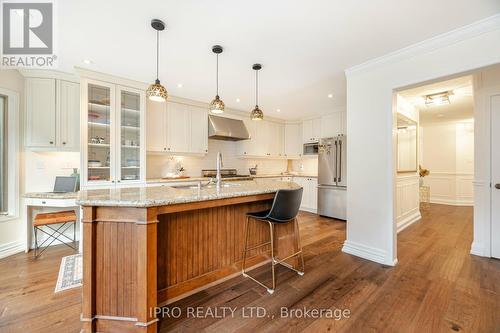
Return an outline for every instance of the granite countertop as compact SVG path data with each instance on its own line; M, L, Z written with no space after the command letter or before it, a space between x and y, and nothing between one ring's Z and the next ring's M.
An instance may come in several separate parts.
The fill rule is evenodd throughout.
M286 177L306 177L317 178L317 175L307 174L283 174L280 173L276 174L264 174L252 175L249 177L233 177L224 179L224 181L232 181L247 180L251 180L257 178L263 178ZM177 179L173 178L150 178L145 181L148 183L168 183L189 182L208 181L211 177L191 177L189 178L181 178Z
M43 199L76 199L77 197L78 192L55 193L53 193L55 192L32 192L24 194L24 198Z
M307 174L290 174L284 173L282 174L260 174L252 176L252 177L257 178L264 178L283 177L308 177L315 178L319 177L317 175Z
M167 186L159 187L147 187L104 189L94 190L83 190L79 192L77 204L84 206L104 206L127 207L150 207L212 200L262 194L269 193L273 193L280 189L295 189L300 187L292 182L270 181L257 182L253 180L240 182L230 182L228 187L223 187L218 191L214 186L200 188L188 186L184 188L179 188Z

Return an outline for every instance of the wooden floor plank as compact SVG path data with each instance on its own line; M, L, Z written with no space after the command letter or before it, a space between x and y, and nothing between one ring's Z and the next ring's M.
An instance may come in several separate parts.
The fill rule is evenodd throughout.
M437 205L431 205L430 209L423 212L422 220L406 229L398 235L398 254L399 264L395 267L389 267L367 261L341 252L342 245L346 237L345 222L321 217L308 213L301 213L299 222L307 273L301 277L286 268L279 267L277 289L272 296L252 281L239 276L185 298L168 306L181 308L181 318L164 318L160 323L160 332L391 332L473 332L500 333L500 261L469 255L472 238L472 208ZM39 260L33 260L31 255L19 254L0 260L0 332L75 333L80 331L81 292L80 288L53 294L61 257L73 253L64 246L55 246L47 250ZM350 309L350 316L341 320L325 318L280 318L281 307L292 309L312 308L321 309ZM228 307L236 309L233 317L200 319L187 316L187 307L199 307L204 310ZM243 318L243 312L251 307L262 307L270 317L260 318ZM251 271L258 278L270 281L269 264Z

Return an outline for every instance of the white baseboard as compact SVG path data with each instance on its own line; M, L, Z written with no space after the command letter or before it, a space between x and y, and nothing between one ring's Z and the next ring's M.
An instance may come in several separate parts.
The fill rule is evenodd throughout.
M372 261L382 264L390 266L395 266L397 263L397 259L393 261L392 259L390 260L386 259L386 251L368 246L358 243L347 240L344 243L342 250L343 252L363 258Z
M475 204L474 203L473 199L457 199L441 198L431 197L430 202L430 203L457 206L472 206Z
M421 218L421 214L419 210L416 210L415 212L407 216L400 221L397 222L397 233L398 233L405 229L414 223L420 220Z
M490 253L487 253L490 251L486 251L486 249L483 244L477 243L478 242L473 242L471 246L470 254L483 257L491 257Z
M17 253L24 252L25 248L25 244L22 242L11 242L0 245L0 259L10 256Z
M301 212L302 211L306 211L314 214L317 214L317 209L306 207L300 207Z

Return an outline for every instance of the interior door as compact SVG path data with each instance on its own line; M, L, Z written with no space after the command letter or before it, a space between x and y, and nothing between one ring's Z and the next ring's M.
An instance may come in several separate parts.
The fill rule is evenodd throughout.
M491 159L492 162L491 169L492 193L491 194L491 242L491 257L500 258L500 95L491 96Z

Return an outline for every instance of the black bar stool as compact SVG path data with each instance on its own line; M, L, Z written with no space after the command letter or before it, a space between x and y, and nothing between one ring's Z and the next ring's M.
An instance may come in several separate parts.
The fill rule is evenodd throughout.
M300 241L299 231L297 219L303 192L303 188L290 190L279 190L276 194L271 209L264 211L246 214L247 218L245 228L245 242L243 254L242 275L251 279L268 290L271 295L274 291L276 286L275 269L275 265L280 264L288 268L293 270L302 276L304 273L304 263ZM245 270L246 256L248 251L265 246L270 244L272 276L272 287L267 286L253 277L247 274ZM295 224L295 236L297 244L298 252L292 254L280 260L274 256L274 225L288 223L293 221ZM270 230L270 241L259 245L248 248L248 231L250 219L263 222L268 223ZM298 270L285 262L287 259L300 255L302 270Z

